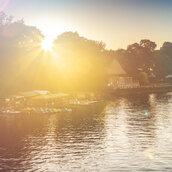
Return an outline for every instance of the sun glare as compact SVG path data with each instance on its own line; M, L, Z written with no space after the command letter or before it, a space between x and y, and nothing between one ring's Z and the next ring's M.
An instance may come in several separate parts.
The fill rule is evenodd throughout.
M53 39L51 39L45 38L42 42L42 48L46 51L50 51L52 48L53 43Z

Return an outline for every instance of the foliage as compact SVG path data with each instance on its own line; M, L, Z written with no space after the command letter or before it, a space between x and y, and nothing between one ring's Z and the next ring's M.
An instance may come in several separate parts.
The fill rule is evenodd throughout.
M138 72L144 72L148 74L148 76L150 76L154 75L157 80L157 81L163 78L167 75L172 74L172 43L168 42L165 42L162 47L158 50L154 49L156 48L156 43L149 40L141 40L140 43L136 43L132 44L127 47L127 50L120 50L116 51L117 55L117 57L123 67L127 72L129 74L133 76L137 75Z
M70 32L66 32L61 35L57 37L57 38L54 42L54 51L58 54L60 66L58 67L61 68L63 78L67 78L65 82L64 87L70 89L74 89L78 90L79 89L86 90L91 89L96 90L103 87L105 78L107 63L106 65L105 55L104 50L105 52L105 45L104 43L86 39L87 38L81 37L76 33Z
M145 85L149 84L149 81L148 74L144 72L140 72L138 75L138 79L141 85Z
M91 40L81 37L78 33L66 32L58 36L54 41L53 52L44 52L41 46L44 37L40 31L36 28L25 24L22 20L14 21L12 17L0 12L0 79L1 89L0 94L25 90L40 89L45 89L57 91L58 90L83 90L90 91L88 90L97 91L105 88L107 77L107 70L114 59L119 61L125 71L131 76L139 78L141 84L147 84L150 79L150 76L154 76L157 81L167 76L172 74L172 42L165 42L159 50L156 49L156 43L146 39L142 40L138 43L130 44L127 49L111 50L107 50L106 45L102 42Z

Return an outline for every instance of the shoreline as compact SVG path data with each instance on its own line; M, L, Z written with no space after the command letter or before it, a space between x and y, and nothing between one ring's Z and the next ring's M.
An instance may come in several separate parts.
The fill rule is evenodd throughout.
M146 86L139 87L141 88L136 88L122 89L106 90L104 94L103 93L103 97L109 97L118 96L131 95L136 94L151 93L159 93L172 92L172 85L168 85L170 86L153 87L149 86L146 87Z

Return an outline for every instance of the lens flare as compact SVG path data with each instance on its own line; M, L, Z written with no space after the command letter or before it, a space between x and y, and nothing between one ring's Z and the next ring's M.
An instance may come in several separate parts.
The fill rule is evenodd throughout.
M0 12L4 11L4 10L7 6L8 5L10 0L0 0Z

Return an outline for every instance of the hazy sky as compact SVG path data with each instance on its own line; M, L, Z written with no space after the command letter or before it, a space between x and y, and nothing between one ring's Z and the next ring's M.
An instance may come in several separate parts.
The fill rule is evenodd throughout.
M23 18L26 24L37 26L48 37L55 37L59 34L65 31L77 31L81 35L87 37L87 38L105 42L108 48L115 49L122 48L126 48L128 44L134 43L146 38L156 42L160 46L165 41L172 41L172 0L0 0L0 7L9 15L13 15L17 19ZM4 1L6 3L4 6Z

